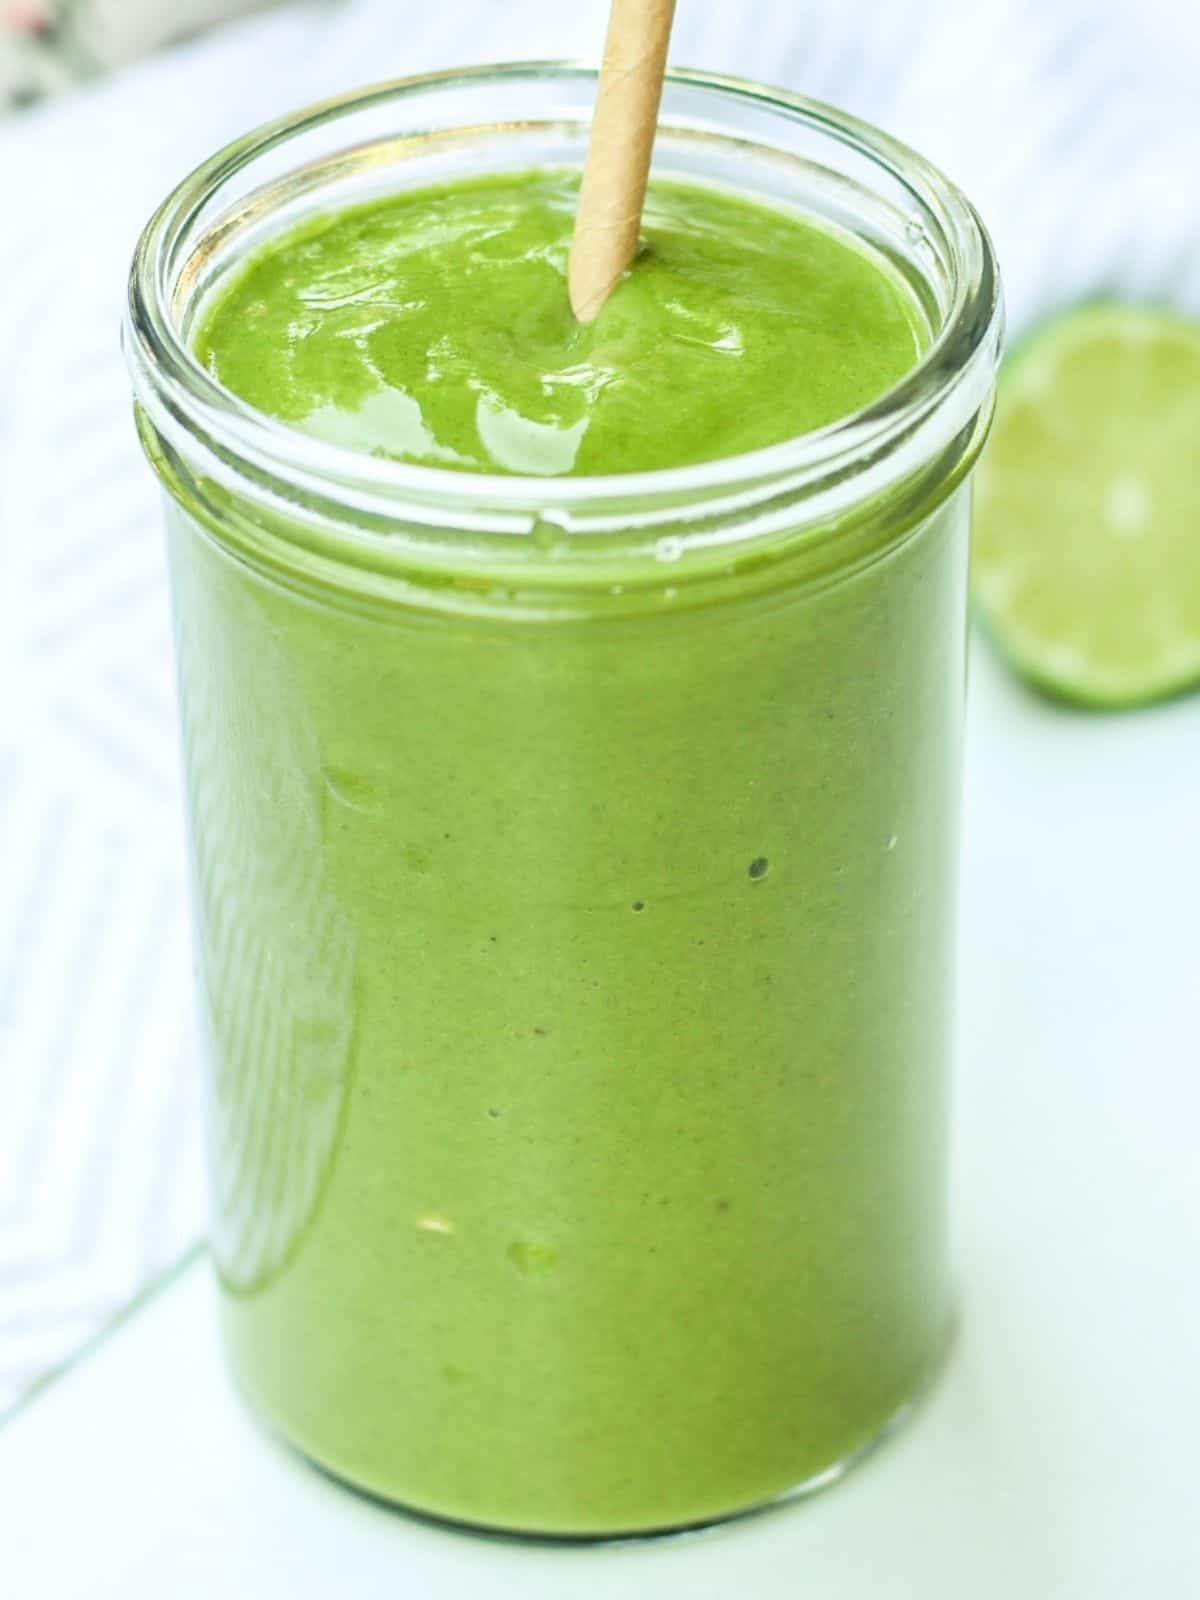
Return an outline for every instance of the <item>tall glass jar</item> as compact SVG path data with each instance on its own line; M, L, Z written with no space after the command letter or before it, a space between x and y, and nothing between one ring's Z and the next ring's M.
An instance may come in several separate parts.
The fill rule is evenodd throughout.
M146 228L133 267L126 338L143 441L164 488L178 649L213 1198L212 1236L230 1364L252 1403L304 1451L343 1478L410 1507L485 1527L590 1537L695 1524L833 1479L903 1412L937 1365L947 1336L946 1168L970 476L989 418L1001 317L994 256L977 215L958 191L913 152L832 109L748 83L678 71L667 83L654 171L791 208L855 235L908 280L932 335L919 366L872 407L819 432L737 458L645 475L556 479L467 475L352 454L258 414L216 385L188 349L197 312L251 250L308 214L460 174L581 163L595 81L586 69L538 64L477 69L374 87L268 126L211 158L172 194Z

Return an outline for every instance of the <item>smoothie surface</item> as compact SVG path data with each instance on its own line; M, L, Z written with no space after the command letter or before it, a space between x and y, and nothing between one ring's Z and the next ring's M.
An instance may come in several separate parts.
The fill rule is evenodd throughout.
M578 185L573 173L550 170L500 175L406 192L311 220L256 252L208 310L194 336L195 352L219 382L256 408L324 440L400 461L461 470L535 475L606 474L684 466L765 447L831 424L878 398L916 364L927 337L918 306L897 274L850 239L789 214L693 185L652 184L644 217L642 254L593 324L577 324L567 303L566 274Z

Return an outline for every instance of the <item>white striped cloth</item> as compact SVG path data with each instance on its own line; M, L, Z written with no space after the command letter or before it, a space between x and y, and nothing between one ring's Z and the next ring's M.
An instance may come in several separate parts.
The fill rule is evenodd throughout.
M351 0L268 12L0 129L0 723L0 1413L62 1364L201 1235L204 1211L169 637L155 487L135 444L117 338L127 259L139 225L170 184L215 146L269 115L356 82L470 60L599 53L603 0L563 8L549 0L450 0L436 8L405 0ZM1200 123L1195 116L1200 24L1166 0L1001 0L976 8L950 0L792 0L681 0L673 59L781 83L842 104L914 142L963 182L995 231L1017 326L1065 301L1106 289L1200 308Z

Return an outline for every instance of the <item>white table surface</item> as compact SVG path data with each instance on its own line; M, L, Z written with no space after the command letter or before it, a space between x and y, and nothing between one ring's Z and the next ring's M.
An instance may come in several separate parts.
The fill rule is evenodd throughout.
M1087 717L1055 709L1024 694L981 648L973 661L964 932L958 1203L964 1315L959 1345L942 1383L909 1428L833 1492L700 1535L604 1547L562 1548L470 1537L399 1516L333 1485L259 1430L230 1391L219 1364L206 1263L197 1260L0 1431L0 1594L24 1600L287 1600L522 1596L528 1600L811 1596L832 1600L1182 1600L1200 1592L1200 1286L1198 971L1200 967L1200 697L1131 717Z

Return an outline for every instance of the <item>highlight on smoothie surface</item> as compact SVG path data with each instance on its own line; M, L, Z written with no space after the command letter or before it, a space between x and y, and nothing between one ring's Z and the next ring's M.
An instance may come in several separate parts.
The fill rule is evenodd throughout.
M398 461L465 471L547 476L608 474L687 466L774 445L835 422L876 400L916 364L930 336L919 305L899 272L862 242L819 221L696 184L658 180L647 191L640 258L591 322L577 322L567 302L566 277L579 184L576 171L545 169L468 178L440 187L409 190L307 221L258 249L203 315L192 341L198 357L223 385L264 412L324 440Z

